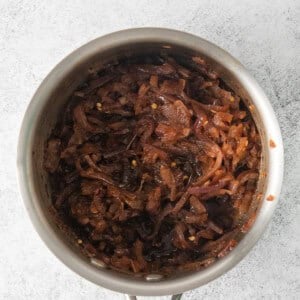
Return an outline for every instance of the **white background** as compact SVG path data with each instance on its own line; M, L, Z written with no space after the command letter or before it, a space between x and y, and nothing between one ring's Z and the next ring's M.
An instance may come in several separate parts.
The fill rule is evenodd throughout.
M194 33L215 43L227 50L247 67L267 93L280 121L285 147L285 177L280 202L271 223L263 237L247 257L236 267L224 276L205 286L186 293L183 299L300 299L300 229L300 205L300 99L299 95L300 81L300 1L285 0L269 1L254 0L248 1L200 1L154 1L133 0L121 1L38 0L20 1L0 0L0 299L124 299L121 294L111 292L86 281L68 269L52 255L35 232L24 209L17 187L15 168L17 138L21 120L32 95L47 73L62 59L73 50L92 39L110 32L131 27L158 26L178 29Z

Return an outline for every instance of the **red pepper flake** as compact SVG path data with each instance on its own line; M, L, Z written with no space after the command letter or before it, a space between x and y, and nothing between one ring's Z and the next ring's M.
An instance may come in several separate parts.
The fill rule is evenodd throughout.
M273 201L275 198L276 197L270 194L266 199L269 201Z
M276 143L271 139L270 138L269 144L271 148L275 148L276 147Z

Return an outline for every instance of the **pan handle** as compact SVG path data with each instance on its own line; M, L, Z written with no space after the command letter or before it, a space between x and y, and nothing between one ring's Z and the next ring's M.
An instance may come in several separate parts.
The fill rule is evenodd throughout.
M180 300L182 296L182 294L178 294L176 295L172 295L171 300ZM137 296L125 295L125 299L128 300L137 300Z

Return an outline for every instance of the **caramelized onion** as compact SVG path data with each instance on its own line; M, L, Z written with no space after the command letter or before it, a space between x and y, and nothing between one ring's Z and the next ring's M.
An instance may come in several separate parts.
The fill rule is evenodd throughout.
M204 268L225 255L236 246L238 233L247 231L254 220L253 209L259 173L261 150L260 137L246 105L200 57L169 57L165 54L127 59L92 72L86 82L74 92L45 146L44 166L49 175L53 193L52 198L53 208L66 232L76 236L82 251L85 255L101 260L110 268L127 273L159 273L171 275L179 271L189 271Z

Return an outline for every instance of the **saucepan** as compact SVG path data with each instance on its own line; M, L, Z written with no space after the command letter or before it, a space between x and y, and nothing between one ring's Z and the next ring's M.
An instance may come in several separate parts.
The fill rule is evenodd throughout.
M19 139L17 163L20 189L28 213L39 235L54 254L68 267L83 277L100 286L129 295L156 296L175 294L174 299L179 298L178 294L201 286L222 275L236 265L246 255L259 239L269 222L278 201L283 175L283 151L282 140L279 126L271 105L264 92L244 67L228 53L212 43L199 37L179 31L159 28L140 28L116 32L96 39L74 51L55 67L44 80L33 97L26 112L22 125ZM156 53L162 51L166 51L172 54L199 55L208 61L230 88L243 98L252 109L252 113L262 140L262 169L259 182L260 202L256 214L256 219L250 230L246 232L236 248L227 255L203 270L182 274L175 274L167 279L154 273L142 278L123 274L107 269L102 265L83 256L68 240L57 227L49 211L51 192L47 176L43 168L43 158L45 143L57 121L59 114L71 94L79 84L87 77L89 68L99 69L108 62L136 55ZM132 300L135 296L127 296Z

